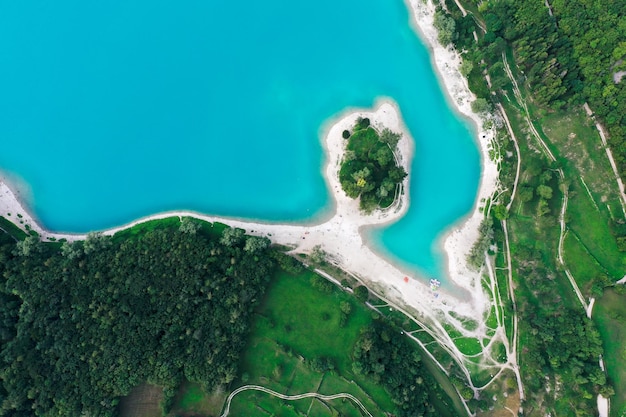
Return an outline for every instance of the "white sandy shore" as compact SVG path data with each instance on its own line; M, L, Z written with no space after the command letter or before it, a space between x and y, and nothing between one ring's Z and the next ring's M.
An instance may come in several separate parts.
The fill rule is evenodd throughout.
M474 99L458 69L460 60L456 52L439 46L433 22L434 7L419 0L409 0L414 19L413 23L423 39L432 49L433 62L448 93L451 101L461 113L475 121L478 131L478 140L483 156L483 173L476 205L471 215L451 231L442 242L448 255L450 277L454 283L468 291L469 297L461 300L442 291L436 296L424 280L412 279L405 282L406 274L369 249L360 232L361 227L395 221L407 212L409 196L405 193L391 209L365 216L359 211L358 202L347 197L340 187L337 174L345 143L341 136L342 130L351 128L357 116L369 117L375 126L386 127L404 133L399 145L402 164L409 173L404 185L405 190L409 189L411 159L413 155L413 142L401 119L397 106L389 100L378 101L375 110L351 109L326 125L323 143L327 158L325 176L335 201L335 214L322 224L307 226L268 224L208 216L191 212L176 212L162 213L144 218L127 225L103 232L108 235L143 221L173 216L191 216L211 222L221 222L244 229L251 234L269 236L273 242L291 247L295 253L308 253L318 244L339 267L359 277L366 283L383 292L386 297L394 302L414 309L420 316L440 328L439 321L450 317L450 311L476 319L480 322L490 307L488 298L481 287L479 274L468 270L464 259L478 236L477 229L483 215L477 210L480 199L491 195L497 183L497 167L488 159L488 145L493 132L481 132L481 119L470 111L470 102ZM57 234L44 230L22 206L9 187L3 181L0 185L0 214L18 222L22 222L38 232L44 240L65 238L70 241L83 239L86 235Z
M481 286L479 274L469 270L465 261L466 257L478 236L478 228L483 218L482 213L478 210L481 200L488 198L493 194L497 187L498 181L498 169L496 165L489 157L489 148L495 134L493 130L483 131L481 118L471 110L471 102L476 99L469 89L467 81L458 70L462 60L458 53L452 48L443 47L438 41L438 35L433 23L435 10L434 4L430 1L426 2L419 0L406 0L412 11L412 24L424 42L430 46L432 61L453 106L465 117L471 119L476 128L476 139L481 152L482 170L481 180L474 208L467 218L458 225L452 228L442 241L446 253L448 257L448 266L450 278L458 285L470 291L474 300L474 317L481 319L479 313L488 304Z

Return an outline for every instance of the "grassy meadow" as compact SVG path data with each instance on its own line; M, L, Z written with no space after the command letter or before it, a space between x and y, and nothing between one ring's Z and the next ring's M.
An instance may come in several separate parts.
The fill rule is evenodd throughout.
M609 379L615 390L615 394L611 399L611 415L621 417L626 415L626 329L624 325L626 321L626 293L616 291L611 289L605 291L603 296L598 300L594 310L594 317L603 340L604 350L604 361L607 366L607 371Z
M309 392L318 392L323 394L350 393L359 398L373 415L384 415L385 411L392 412L395 407L388 393L381 387L364 378L355 376L352 370L351 352L361 329L373 321L372 314L349 295L340 291L333 286L331 293L325 293L309 284L313 273L307 271L297 277L281 272L274 279L264 301L260 306L245 355L240 366L242 374L237 385L258 384L291 395ZM288 403L259 392L241 393L257 399L257 403L236 398L231 407L232 416L251 416L254 409L261 408L270 415L278 412L284 408L307 415L309 407L315 410L327 409L325 416L336 412L342 415L360 415L360 411L349 402L338 400L321 405L318 400L302 400ZM314 372L306 363L316 358L328 358L336 369L331 372ZM348 303L351 307L346 319L342 319L341 303Z

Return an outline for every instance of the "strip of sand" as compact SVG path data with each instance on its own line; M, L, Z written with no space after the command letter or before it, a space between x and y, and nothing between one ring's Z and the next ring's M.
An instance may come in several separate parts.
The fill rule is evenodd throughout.
M341 189L337 175L345 143L341 135L342 131L351 128L357 116L370 118L374 126L385 127L404 133L399 145L400 162L409 173L404 185L405 190L409 190L410 172L409 168L413 152L413 142L401 119L398 107L389 100L378 102L374 110L350 109L325 126L323 145L327 156L325 176L335 201L335 214L324 223L308 226L269 224L216 217L186 211L162 213L147 217L117 228L103 231L108 235L141 222L173 216L191 216L211 222L220 222L244 229L251 234L269 236L273 242L291 247L294 253L310 253L316 246L320 247L337 266L357 276L367 284L384 293L385 297L395 303L409 307L421 318L440 328L439 321L453 311L461 315L475 318L480 322L490 307L488 298L481 287L479 274L467 269L464 258L478 236L477 229L483 216L478 209L478 201L494 192L497 180L497 168L488 158L488 146L492 133L480 131L481 119L470 111L470 103L474 99L458 69L460 61L457 53L438 44L436 30L433 25L434 7L431 3L423 3L419 0L409 0L415 24L421 36L431 47L434 64L454 106L464 115L471 118L478 128L478 140L483 156L483 173L476 205L471 215L444 238L444 247L448 255L450 277L454 283L467 290L471 296L462 300L444 292L434 292L426 281L406 278L405 273L369 249L360 232L361 227L395 221L407 211L409 196L403 193L391 209L363 216L358 207L358 202L347 197ZM57 234L44 230L21 205L7 185L0 182L0 215L6 216L11 212L11 219L38 232L43 239L65 239L69 241L84 239L86 235Z

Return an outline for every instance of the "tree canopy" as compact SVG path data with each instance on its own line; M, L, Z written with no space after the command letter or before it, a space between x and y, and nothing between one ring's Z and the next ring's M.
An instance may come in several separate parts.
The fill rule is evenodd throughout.
M507 43L511 44L516 64L523 70L523 79L517 81L526 82L536 103L548 109L559 109L573 104L577 106L587 101L605 126L623 178L626 174L626 78L622 75L626 68L626 9L624 2L609 0L552 0L548 2L536 0L496 0L484 1L472 0L479 8L484 17L487 32L471 55L475 65L486 61L493 82L493 68L500 59ZM455 39L460 50L472 47L473 39L470 32L476 29L475 23L466 18L458 18Z
M385 128L380 134L372 127L362 122L357 121L355 131L349 138L346 151L340 168L339 177L342 188L350 198L360 198L360 208L368 213L378 207L385 208L392 204L396 195L396 189L406 176L405 170L396 163L394 152L401 135Z
M240 352L244 347L250 314L264 291L274 264L273 258L267 255L268 241L262 238L245 237L240 232L226 229L227 246L186 221L178 228L156 229L121 241L100 235L92 235L86 240L64 245L43 243L31 239L19 247L12 240L0 239L0 306L0 415L21 416L116 416L118 399L140 383L147 382L165 387L166 405L183 379L200 383L207 391L218 385L227 384L235 378Z
M382 385L391 393L393 401L398 405L400 417L421 416L433 416L440 415L433 405L432 396L438 397L441 402L445 396L441 388L424 366L420 355L411 341L398 330L389 325L376 321L372 326L364 328L354 348L353 357L353 371L357 374L366 375ZM453 414L452 409L448 409L449 414Z

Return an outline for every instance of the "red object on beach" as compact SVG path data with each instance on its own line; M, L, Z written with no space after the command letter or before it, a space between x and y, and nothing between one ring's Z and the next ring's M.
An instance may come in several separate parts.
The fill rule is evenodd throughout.
M408 283L409 279L409 278L405 276L404 278L404 282L407 283Z

